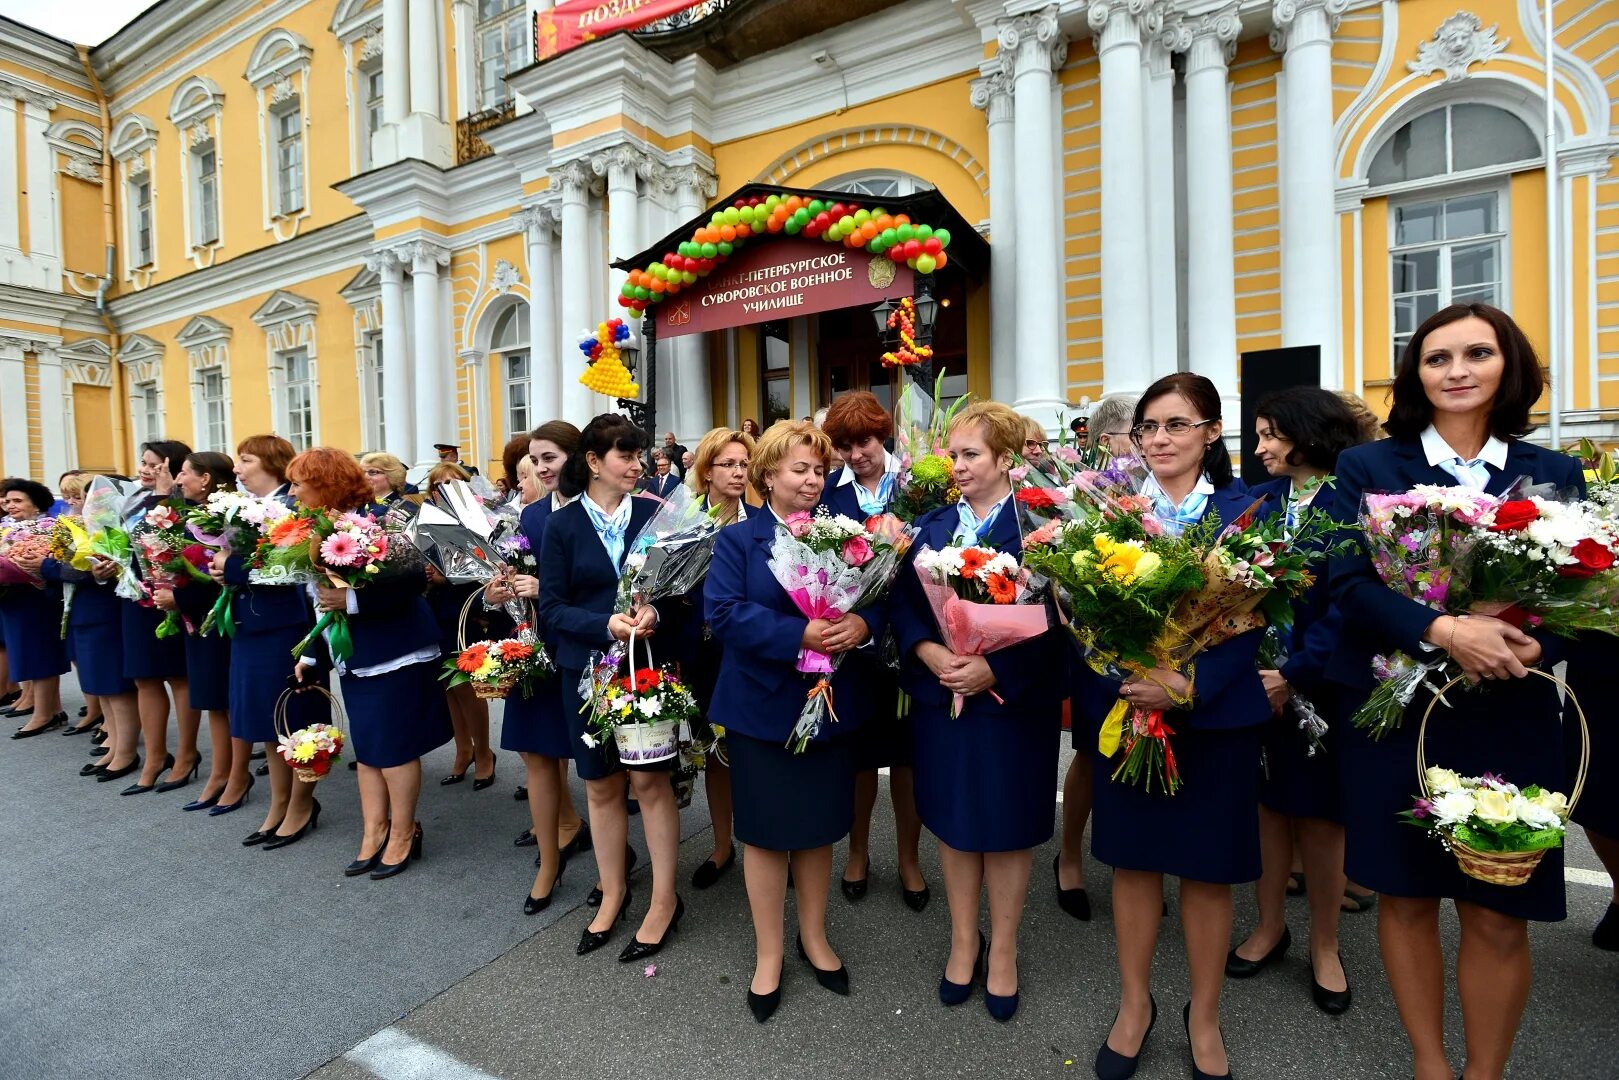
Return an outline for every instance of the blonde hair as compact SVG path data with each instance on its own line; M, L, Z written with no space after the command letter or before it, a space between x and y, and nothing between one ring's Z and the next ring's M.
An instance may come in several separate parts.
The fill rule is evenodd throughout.
M968 425L979 425L984 443L992 453L998 456L1003 453L1013 456L1021 455L1025 437L1032 422L1002 403L991 401L982 401L969 404L958 413L951 422L948 434L952 435L958 430Z
M62 499L75 501L82 500L91 481L99 474L86 472L76 472L64 476L61 480L59 493Z
M396 493L402 493L406 483L406 468L396 456L385 452L373 452L362 455L359 459L360 465L365 468L374 468L384 472L391 490Z
M810 422L802 421L779 420L760 436L753 450L749 471L749 482L758 491L768 496L767 477L779 469L792 449L802 446L810 448L821 460L824 467L829 468L833 450L830 438Z
M737 429L718 427L710 430L702 436L693 452L693 464L687 471L686 482L696 496L706 495L708 482L705 476L713 467L713 463L726 446L734 442L745 446L751 460L757 446L755 438Z
M427 474L425 488L425 493L430 499L438 485L452 481L470 481L472 475L458 464L451 462L442 462L432 467Z

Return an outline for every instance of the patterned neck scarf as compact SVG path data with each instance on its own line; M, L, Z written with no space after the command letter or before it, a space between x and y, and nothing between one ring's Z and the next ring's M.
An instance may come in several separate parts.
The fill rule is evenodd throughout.
M613 566L617 569L624 554L626 535L631 515L632 501L630 496L623 497L615 511L610 515L595 504L588 495L583 495L582 502L593 526L604 547Z
M1011 497L1010 493L993 506L982 519L978 518L966 499L962 498L957 502L958 524L953 537L953 542L971 545L982 544L995 524L1002 509Z
M1466 460L1459 456L1438 463L1438 467L1444 470L1457 480L1460 485L1475 490L1484 490L1490 478L1490 472L1487 463L1481 458Z
M1170 534L1178 536L1187 528L1196 525L1202 518L1208 506L1209 497L1213 491L1212 483L1205 473L1190 493L1177 504L1164 490L1155 477L1149 475L1142 492L1152 499L1155 513Z
M863 514L868 516L880 514L886 511L893 490L895 473L885 472L881 478L875 494L871 492L856 478L852 483L858 503Z

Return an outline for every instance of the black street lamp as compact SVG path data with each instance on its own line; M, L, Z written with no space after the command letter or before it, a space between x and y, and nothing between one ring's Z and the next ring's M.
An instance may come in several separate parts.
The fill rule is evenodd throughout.
M632 337L619 346L622 362L633 378L637 375L638 361L643 351L646 357L644 379L641 383L642 399L616 399L621 411L646 432L653 445L657 445L656 427L656 321L655 314L650 313L638 321L644 340L644 347L637 344L632 332Z
M940 304L932 295L932 281L930 275L917 275L916 292L912 299L914 310L911 333L912 340L918 348L931 345ZM879 337L891 352L904 345L894 313L903 303L899 300L885 300L873 307L871 311ZM933 365L930 357L903 367L926 391L931 392L933 380Z

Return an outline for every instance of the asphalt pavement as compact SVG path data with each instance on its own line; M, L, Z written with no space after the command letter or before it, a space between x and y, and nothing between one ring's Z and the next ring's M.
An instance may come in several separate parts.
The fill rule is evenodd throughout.
M934 846L924 840L924 865L935 899L921 915L902 906L892 850L891 816L879 801L871 894L852 905L833 888L828 930L852 974L850 998L819 989L806 966L789 955L781 1010L768 1025L755 1025L743 1002L752 967L751 930L740 867L702 894L685 883L711 847L702 795L683 816L681 879L688 915L653 969L616 963L617 945L580 959L574 953L593 876L588 856L569 867L550 910L528 919L519 911L533 874L532 851L511 846L528 814L510 795L523 770L516 755L501 754L495 787L437 786L453 756L447 746L427 759L421 810L427 857L384 883L341 876L359 841L359 812L352 774L344 769L320 785L321 828L299 844L271 853L238 844L262 820L264 786L242 811L217 818L178 810L199 788L122 798L117 785L78 778L89 740L48 734L0 750L0 900L11 924L0 943L0 1076L12 1080L133 1077L239 1080L476 1080L539 1077L1086 1077L1116 1007L1108 870L1087 862L1095 920L1080 924L1056 909L1050 868L1055 842L1038 851L1022 939L1022 1009L1009 1025L987 1017L979 994L959 1009L942 1008L935 993L949 932ZM1356 1006L1340 1019L1324 1016L1310 1003L1303 900L1289 901L1296 946L1280 965L1225 990L1223 1023L1236 1076L1273 1078L1409 1077L1408 1052L1377 957L1374 914L1343 916L1342 940ZM1592 949L1588 935L1610 896L1591 849L1576 835L1570 845L1569 920L1532 926L1537 977L1510 1076L1619 1078L1619 956ZM1154 973L1161 1015L1137 1073L1146 1080L1190 1074L1179 1014L1187 990L1173 885ZM639 894L617 939L627 940L645 907L645 859L633 877ZM1462 1065L1460 1016L1452 993L1448 1030L1455 1067ZM1238 889L1238 936L1254 921L1251 890ZM1445 916L1447 948L1455 948L1455 919ZM70 678L65 688L70 712L80 703ZM646 851L633 818L632 842Z

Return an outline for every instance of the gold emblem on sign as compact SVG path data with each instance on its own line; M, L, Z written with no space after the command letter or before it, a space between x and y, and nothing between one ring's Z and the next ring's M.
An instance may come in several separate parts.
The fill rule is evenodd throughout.
M889 257L875 256L869 259L867 267L868 282L873 288L881 290L886 289L893 284L896 276L896 265Z

